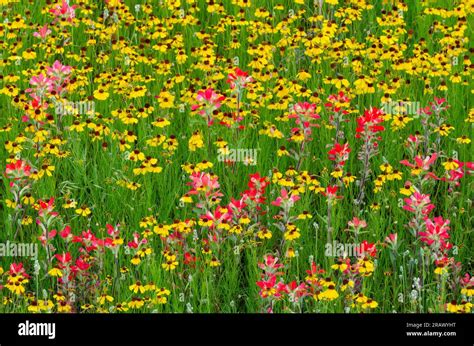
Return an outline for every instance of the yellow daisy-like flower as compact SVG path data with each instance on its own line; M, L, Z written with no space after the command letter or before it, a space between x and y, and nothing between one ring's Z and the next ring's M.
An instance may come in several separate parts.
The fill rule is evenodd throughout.
M454 170L458 168L459 166L460 165L451 158L448 159L448 160L442 163L443 167L447 170Z
M75 210L76 214L80 215L81 216L86 217L90 215L91 214L91 210L86 206L84 205L79 208Z
M101 100L102 101L108 99L108 98L110 95L107 90L102 89L98 89L94 91L93 95L97 100Z
M50 276L57 277L62 277L62 271L58 268L52 268L52 269L48 271L48 273Z
M166 271L170 271L175 270L179 263L176 259L176 257L175 255L171 255L166 257L165 262L162 263L162 268L166 270Z

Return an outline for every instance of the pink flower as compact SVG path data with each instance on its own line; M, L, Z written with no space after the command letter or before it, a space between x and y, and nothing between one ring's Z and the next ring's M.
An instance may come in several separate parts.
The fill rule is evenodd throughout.
M65 264L71 261L72 257L70 253L69 252L65 252L67 253L57 254L54 256L60 263L64 265Z
M278 257L274 257L274 256L270 254L266 254L264 257L264 263L258 263L259 268L270 274L278 275L281 274L277 272L277 270L284 267L284 265L280 263L278 263Z
M444 98L438 98L435 96L434 98L436 105L440 106L441 105L446 102L446 99Z
M383 110L376 108L371 108L365 111L363 116L357 118L356 138L360 138L361 134L370 135L383 131L386 128L377 124L383 122Z
M34 37L38 37L44 40L52 31L49 29L47 24L46 24L37 31L39 32L34 32L33 35Z
M334 199L339 199L344 197L340 196L337 195L338 187L339 186L334 185L332 186L328 186L325 191L321 193L326 196L329 200Z
M47 241L52 239L56 236L57 232L56 230L52 230L49 232L48 232L45 230L44 229L42 236L41 234L38 238L44 247L45 244L46 246Z
M54 208L54 197L51 197L48 202L45 202L41 200L37 201L39 202L39 208L38 212L39 216L54 216L54 217L58 215L58 213L57 212L53 212Z
M271 276L268 280L264 280L260 281L257 282L258 287L261 289L259 293L262 298L266 298L275 294L276 292L275 284L276 282L276 276Z
M12 263L10 266L9 273L10 275L15 274L20 274L24 277L29 278L29 276L27 275L22 263Z
M187 183L192 186L192 190L188 194L197 194L200 192L204 192L207 197L215 190L219 189L220 185L219 185L217 176L211 178L210 174L201 172L194 172L190 177L192 181L191 183Z
M300 102L293 106L293 113L289 114L288 118L293 118L297 119L296 124L304 123L303 124L305 128L310 127L309 120L318 119L321 117L316 113L317 105L306 102ZM314 124L310 125L312 126L317 126Z
M344 104L350 103L350 99L346 96L345 96L344 92L341 91L337 94L333 94L328 97L328 101L325 105L325 107L334 112L338 113L342 111L342 114L348 114L347 110L342 110L342 106Z
M75 265L77 268L78 269L84 271L90 268L91 264L87 263L82 257L80 257L76 260ZM73 271L75 269L74 267Z
M346 143L342 145L338 143L336 143L332 149L328 151L329 159L329 160L334 161L343 166L345 162L349 157L349 152L350 154L351 150L348 143Z
M52 10L51 8L49 12L53 14L56 18L56 22L59 18L63 18L70 22L75 18L75 8L77 8L77 5L70 6L66 0L62 0L62 5L56 5Z
M280 207L283 204L284 207L291 207L295 204L293 203L297 201L301 198L297 195L293 195L289 196L287 191L283 188L281 191L281 196L277 197L276 201L271 202L272 205Z
M264 196L266 188L269 185L268 178L265 176L262 177L258 172L250 175L250 179L248 183L249 189L244 191L242 194L243 201L247 203L253 202L253 203L257 204L256 207L257 210L260 210L261 208L258 204L264 203L266 199Z
M32 96L36 96L36 94L40 94L38 95L41 96L47 91L49 92L53 90L54 86L53 85L53 79L49 78L42 74L37 75L39 76L32 76L30 80L30 84L35 87L34 89L30 88L26 89L27 90L25 91L30 93L34 91L36 93Z
M424 158L419 157L421 156L417 156L413 159L415 160L415 164L410 163L408 160L404 160L400 161L400 163L411 168L418 169L420 169L424 171L428 171L433 163L436 161L437 157L437 153L433 153L431 156L427 156Z
M247 86L247 84L253 82L253 78L250 76L245 72L236 67L234 71L234 73L230 73L228 76L227 82L230 86L231 89L237 88L238 92L239 91Z
M207 118L208 126L210 126L214 123L211 117L213 112L221 107L221 103L225 98L225 96L222 96L216 93L212 88L207 88L209 89L199 91L196 98L199 104L195 104L191 106L192 111L198 111L198 114L202 116Z
M62 63L57 60L56 60L51 67L46 67L48 76L54 79L61 79L65 77L71 73L73 67L65 65L61 64Z
M448 232L450 229L449 224L450 220L446 219L445 221L442 217L435 217L432 219L425 219L426 232L419 232L419 234L421 241L431 246L434 244L443 248L450 245L444 241L450 238Z
M375 256L377 251L374 243L369 243L367 242L369 241L365 240L360 244L359 249L359 256L364 256L369 255L372 257L374 257Z
M396 233L390 233L385 239L385 241L390 247L395 248L396 248L398 241L398 234Z
M8 178L19 179L19 178L28 177L31 173L31 167L26 163L27 162L22 160L18 160L14 163L11 163L6 165L6 170L5 172Z
M209 89L199 91L196 97L197 101L205 103L206 105L213 106L214 109L217 109L221 107L221 103L225 98L225 96L222 96L216 93L212 88L207 88ZM193 105L192 108L194 110L199 107L197 105Z
M360 219L356 217L355 217L350 221L348 223L349 226L357 229L366 228L367 226L367 224L365 220Z
M426 216L435 208L435 204L431 204L430 196L428 195L422 194L416 191L408 198L404 199L405 204L402 208L406 210L413 213L420 213L425 216Z
M59 231L59 235L64 239L68 238L70 236L71 232L71 228L68 224L60 233Z
M305 283L303 282L299 284L295 281L291 281L287 286L287 293L292 297L294 302L298 302L300 298L307 295L307 287Z

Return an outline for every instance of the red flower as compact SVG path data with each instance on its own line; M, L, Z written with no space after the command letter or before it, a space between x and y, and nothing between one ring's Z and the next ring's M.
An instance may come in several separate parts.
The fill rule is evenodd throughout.
M446 246L450 246L444 241L450 237L448 233L450 229L449 224L450 220L446 219L445 221L442 217L435 217L432 219L425 219L426 232L419 232L420 239L425 243L431 246L434 242L436 246L437 245L441 245L442 248L446 248Z
M373 257L375 256L377 251L374 243L368 243L367 240L365 240L360 244L359 251L359 255L364 256L367 254Z
M17 160L15 163L11 163L6 165L6 170L5 172L8 178L19 179L17 178L28 177L30 174L31 168L25 161L21 160Z
M56 254L54 257L63 265L71 261L72 257L70 253L68 252L66 253L60 254Z
M329 160L334 161L336 161L342 165L344 165L345 162L348 158L351 151L351 150L348 143L346 143L342 145L338 143L336 143L333 148L329 151L328 150Z
M377 124L383 122L383 110L376 108L371 108L365 111L363 116L357 118L356 138L360 138L361 134L370 135L383 131L386 128Z
M267 280L258 281L257 284L261 289L259 293L261 297L265 298L274 295L276 292L275 284L276 282L276 276L273 275Z
M246 88L247 84L253 82L253 78L247 75L249 74L236 67L234 71L234 73L230 73L226 82L229 84L231 89L233 89L237 86L237 89Z

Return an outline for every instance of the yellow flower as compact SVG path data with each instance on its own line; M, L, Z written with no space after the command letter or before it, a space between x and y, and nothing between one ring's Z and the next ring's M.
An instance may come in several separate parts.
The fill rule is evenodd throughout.
M81 216L86 217L91 214L91 210L86 206L85 207L84 205L74 211L77 212L75 213Z
M409 196L414 192L415 192L415 188L410 184L405 184L404 187L400 188L400 192L402 195Z
M130 264L131 263L134 265L138 265L140 264L142 260L141 260L139 255L136 255L130 260Z
M461 289L461 294L465 295L469 297L474 296L474 286L469 286Z
M41 311L51 311L54 306L54 303L50 300L43 300L39 301L39 307Z
M65 209L76 208L77 204L77 202L75 200L67 199L65 203L61 206Z
M145 287L140 283L142 282L138 281L137 282L129 286L129 290L133 291L135 293L144 293L145 291Z
M81 306L81 308L83 311L87 311L93 309L94 307L94 305L90 304L85 304Z
M199 170L203 170L208 168L212 168L213 166L212 162L205 160L202 161L196 165L196 168Z
M190 151L194 152L195 151L199 148L200 148L204 147L204 143L203 138L200 132L199 131L195 131L189 140L188 146Z
M132 298L131 302L128 303L128 306L135 309L138 309L144 306L145 303L144 302L141 298L133 297L135 298Z
M211 219L209 219L205 217L204 218L200 218L198 222L198 226L199 225L203 227L209 227L213 225L213 220Z
M442 265L438 265L434 271L435 274L438 275L442 275L448 273L448 269L444 266Z
M11 199L6 199L5 202L7 207L10 208L14 209L18 206L17 205L14 201L9 200Z
M356 283L352 280L345 279L344 278L343 283L341 286L341 291L343 292L347 290L347 288L353 288L355 284Z
M152 121L152 125L156 127L163 128L171 124L170 121L164 118L157 118L153 123Z
M339 296L338 292L336 290L334 285L330 285L326 290L321 293L321 298L325 299L330 301L338 298Z
M457 138L456 141L461 144L468 144L472 141L467 136L463 135L463 136Z
M382 172L387 173L391 173L393 169L393 168L389 163L385 163L379 166L379 168L380 168Z
M4 285L12 292L16 294L16 295L20 295L25 292L25 288L23 287L21 283L17 282L13 283Z
M67 302L63 301L61 301L57 306L58 312L61 312L66 313L71 312L72 308Z
M106 90L102 89L97 89L99 90L95 90L93 94L94 98L95 98L99 100L106 100L109 96L110 95Z
M331 268L337 270L341 270L339 271L344 272L348 267L347 263L340 261L339 262L332 265Z
M158 103L160 108L164 109L168 109L174 107L174 99L175 99L174 95L173 95L167 91L161 91L157 97Z
M335 169L330 175L335 178L339 178L342 177L343 173L343 171L339 168L335 168Z
M193 202L192 197L191 197L188 195L184 195L184 196L180 198L180 201L183 203L191 203Z
M281 146L277 151L277 155L278 157L285 156L290 156L290 154L286 148L285 146Z
M312 217L312 216L308 211L304 211L296 217L301 220L307 219L311 219Z
M345 186L347 186L351 183L352 183L356 180L356 176L352 175L349 171L342 179ZM320 188L321 189L324 191L324 189Z
M34 197L32 197L30 193L28 193L23 197L22 202L26 205L33 205L35 201Z
M55 166L50 165L46 164L44 166L43 164L41 171L44 172L39 174L44 174L45 172L47 176L51 177L53 172L55 171Z
M379 305L378 304L375 300L369 299L367 299L366 302L363 303L362 306L363 309L375 308Z
M31 302L27 309L29 312L36 313L40 311L40 307L37 301L36 300Z
M267 228L263 227L262 228L261 227L257 233L258 238L261 239L271 239L272 237L272 233Z
M456 313L460 310L459 309L458 305L456 301L453 301L447 304L447 308L448 312L455 313Z
M370 205L371 210L379 210L380 208L380 204L379 204L375 202Z
M162 237L167 237L169 234L170 226L161 224L154 226L154 230L153 228L154 233L155 233Z
M52 268L52 269L48 271L48 273L50 276L57 277L62 277L62 271L58 268Z
M285 255L287 258L291 258L295 257L296 254L293 248L291 247L286 251Z
M442 163L442 164L446 170L454 170L458 168L459 166L460 165L451 158L448 159L448 160Z
M22 54L22 57L26 60L31 60L36 58L36 53L32 50L28 48L29 49L25 50Z
M298 228L296 227L287 227L287 231L284 234L285 241L286 240L290 241L300 238L301 235Z
M113 302L114 298L113 297L108 295L104 293L105 294L103 294L97 298L97 300L100 305L104 305L107 302Z
M212 267L216 267L221 265L220 261L215 257L213 257L209 263L210 266Z
M117 312L118 311L125 312L129 310L128 305L128 303L124 302L122 303L120 303L116 305Z
M179 264L177 260L176 262L176 256L174 255L169 255L171 256L167 256L165 262L162 263L162 268L166 270L167 271L171 271L175 269L178 265Z
M160 288L155 290L157 296L165 296L163 295L169 296L171 292L168 289L164 288Z
M301 70L296 76L296 78L300 80L305 81L311 78L311 74L310 74L306 71L305 70Z

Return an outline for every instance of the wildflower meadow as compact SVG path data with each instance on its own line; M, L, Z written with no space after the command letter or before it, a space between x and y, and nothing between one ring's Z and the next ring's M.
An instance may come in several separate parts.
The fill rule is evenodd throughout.
M473 253L473 81L473 0L104 0L0 0L0 171L0 313L472 313L474 300Z

